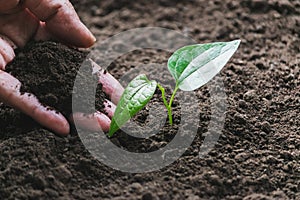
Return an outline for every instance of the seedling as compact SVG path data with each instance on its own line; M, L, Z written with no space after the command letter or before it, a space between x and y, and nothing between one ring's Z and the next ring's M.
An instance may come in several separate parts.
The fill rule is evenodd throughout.
M236 51L240 43L240 40L236 40L229 42L221 42L191 45L183 47L174 52L174 54L168 59L168 69L175 80L175 87L169 102L166 99L164 87L154 80L148 80L145 74L139 75L130 82L126 88L118 104L113 117L108 135L111 137L114 133L147 104L153 96L157 87L161 90L163 102L168 112L169 123L173 125L172 112L172 104L176 94L179 89L183 91L192 91L199 88L211 80L225 65Z

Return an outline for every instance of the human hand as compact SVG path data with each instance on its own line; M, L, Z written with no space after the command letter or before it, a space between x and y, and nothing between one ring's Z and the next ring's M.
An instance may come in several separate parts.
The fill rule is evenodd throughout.
M10 0L8 1L0 0L0 101L1 101L21 111L30 116L42 125L50 129L60 135L66 135L70 132L70 127L68 122L63 115L40 104L37 98L33 95L27 93L23 94L20 93L21 83L15 78L8 73L4 72L6 64L12 61L15 56L14 51L14 47L23 47L30 39L39 40L43 40L54 39L62 42L68 45L79 47L88 47L94 44L95 38L80 20L71 4L68 0ZM108 130L110 122L110 118L113 114L115 105L123 92L122 86L111 75L100 72L101 82L103 85L103 89L111 98L113 103L106 103L113 105L106 106L107 116L99 112L87 117L80 113L76 113L71 117L82 126L94 130L99 130L100 128L104 131Z

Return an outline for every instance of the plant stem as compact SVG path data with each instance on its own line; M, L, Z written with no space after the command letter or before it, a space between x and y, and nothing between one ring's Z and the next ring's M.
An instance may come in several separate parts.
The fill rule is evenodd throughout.
M167 102L165 94L165 90L164 87L159 84L158 85L159 89L161 90L162 96L163 101L166 108L167 108L169 120L170 125L174 124L173 123L172 112L172 103L175 97L175 95L178 89L178 87L176 84L175 90L174 90L169 103Z
M176 93L179 88L178 89L177 83L173 92L168 106L169 108L168 112L169 116L169 121L171 126L173 124L172 113L172 104L175 97Z
M175 97L176 93L179 88L176 83L175 89L176 90L174 90L169 103L169 107L172 107L172 104Z
M166 107L167 109L169 106L165 96L165 91L164 87L159 84L157 84L157 85L161 91L162 95L162 97L164 104Z

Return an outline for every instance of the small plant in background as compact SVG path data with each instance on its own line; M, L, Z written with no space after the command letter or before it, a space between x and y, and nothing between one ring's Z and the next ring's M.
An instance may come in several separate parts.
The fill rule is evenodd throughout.
M240 44L240 40L235 40L230 42L221 42L192 45L183 47L174 52L174 54L168 59L168 68L176 83L171 97L169 101L166 99L164 87L154 80L148 80L145 74L139 75L130 82L126 88L118 104L113 117L108 135L111 137L114 133L147 104L153 96L157 86L161 91L164 104L168 112L169 123L173 125L172 112L172 104L178 89L185 91L192 91L199 88L211 80L226 64L235 52Z

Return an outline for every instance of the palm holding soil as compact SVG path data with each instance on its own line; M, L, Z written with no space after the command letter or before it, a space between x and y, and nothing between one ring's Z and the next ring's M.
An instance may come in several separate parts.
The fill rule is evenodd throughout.
M94 44L95 38L86 27L82 24L70 2L67 0L53 0L49 1L43 0L14 0L6 1L0 0L0 101L20 110L31 117L44 126L61 135L67 135L70 130L69 124L63 115L45 107L40 104L36 97L27 93L21 94L20 90L21 84L18 80L9 74L3 71L7 63L11 62L15 56L14 51L14 46L23 47L30 39L41 40L55 39L72 46L81 47L89 47ZM94 130L100 130L108 131L110 123L110 119L114 113L114 109L123 91L121 85L109 73L100 73L100 79L103 86L103 90L111 97L112 103L107 100L106 107L107 116L99 112L92 114L88 118L80 113L73 114L72 118L76 120L81 126Z

